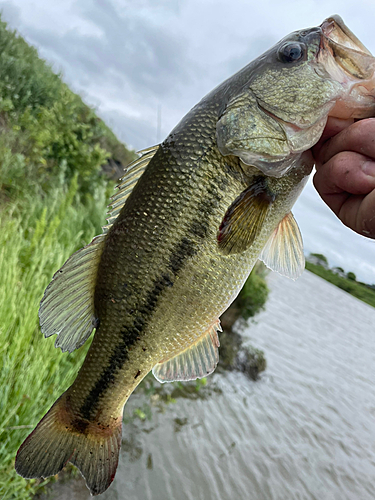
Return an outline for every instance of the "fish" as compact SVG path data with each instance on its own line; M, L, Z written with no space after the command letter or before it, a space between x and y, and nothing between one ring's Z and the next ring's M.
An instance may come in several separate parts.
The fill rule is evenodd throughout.
M46 338L57 334L56 347L71 352L83 345L95 329L92 343L74 382L57 400L19 448L15 462L16 472L26 478L44 478L57 474L69 461L80 470L92 495L101 494L109 487L115 476L121 443L123 407L135 388L151 370L159 382L194 380L212 374L218 362L220 316L235 299L258 258L280 274L296 279L305 269L302 238L291 209L307 181L314 164L310 149L320 139L329 116L359 119L375 115L375 59L338 16L331 16L319 26L293 32L204 97L181 121L161 144L148 148L129 166L112 199L107 226L92 242L71 256L53 278L42 298L39 314L41 330Z

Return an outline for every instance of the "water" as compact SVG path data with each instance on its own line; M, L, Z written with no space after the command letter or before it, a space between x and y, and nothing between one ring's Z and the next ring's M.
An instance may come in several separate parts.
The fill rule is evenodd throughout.
M244 337L255 346L265 350L268 369L256 383L237 372L211 376L206 387L200 390L198 399L179 398L161 412L154 407L152 419L143 423L137 419L124 427L122 455L114 484L101 498L108 500L228 500L233 498L251 500L375 500L375 310L312 274L306 272L296 283L273 274L269 281L271 291L266 311L257 316L257 322L243 332ZM134 396L128 405L127 414L144 402L141 396Z

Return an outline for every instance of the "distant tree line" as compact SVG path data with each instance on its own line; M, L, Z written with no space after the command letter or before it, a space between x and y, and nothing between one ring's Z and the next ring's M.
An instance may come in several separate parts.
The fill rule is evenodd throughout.
M329 268L328 259L323 254L315 253L310 253L306 260L306 269L316 274L342 289L363 301L375 307L375 284L369 284L357 281L355 273L351 272L345 272L343 268L337 267Z

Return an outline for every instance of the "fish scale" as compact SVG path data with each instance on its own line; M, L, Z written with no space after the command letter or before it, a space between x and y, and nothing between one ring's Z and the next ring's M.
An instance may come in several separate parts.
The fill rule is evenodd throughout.
M258 258L275 271L295 279L303 272L304 264L302 238L291 210L306 182L314 163L310 149L320 138L328 116L361 118L375 115L375 60L338 17L328 18L320 27L293 33L211 92L187 114L161 145L143 151L140 158L130 165L113 198L107 225L91 243L74 254L54 276L43 297L39 313L42 332L46 337L57 334L56 346L70 352L82 345L96 327L93 342L73 384L55 403L20 447L16 459L16 471L24 477L46 477L57 474L69 460L81 470L92 495L100 494L108 488L115 476L120 446L123 407L132 392L150 370L160 382L201 378L214 371L218 360L220 316L236 297Z
M96 313L100 321L100 325L86 359L72 388L85 386L85 390L79 395L75 391L74 410L80 415L82 406L90 408L91 414L84 413L84 418L95 419L98 411L103 415L103 408L112 408L115 400L121 408L133 389L159 360L173 356L199 336L216 320L238 293L247 277L259 253L280 218L277 206L284 207L285 200L280 198L258 244L244 254L225 256L217 248L216 233L226 209L243 190L246 184L239 180L240 166L237 158L223 158L207 144L205 150L199 149L200 154L205 156L205 167L199 169L193 162L189 168L178 153L184 142L192 139L194 129L194 110L189 117L189 135L183 131L172 134L173 147L162 145L156 154L149 168L142 177L109 232L99 267L95 295ZM173 204L166 202L171 196L170 189L175 177L180 181L179 191L187 194ZM202 219L208 230L202 239L192 230L195 224L201 224ZM299 184L306 174L292 174L282 182ZM157 226L161 230L152 232L149 239L144 239L144 229L141 225L152 227ZM94 371L97 365L107 368L100 373ZM110 338L111 349L102 349ZM211 119L211 128L217 122ZM197 154L192 147L190 155ZM210 124L207 120L205 125L207 130ZM168 219L168 226L162 223ZM170 261L179 262L173 266ZM135 313L129 314L129 307Z

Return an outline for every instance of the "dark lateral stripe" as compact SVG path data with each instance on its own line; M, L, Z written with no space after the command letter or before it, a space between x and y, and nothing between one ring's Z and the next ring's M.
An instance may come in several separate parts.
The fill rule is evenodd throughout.
M107 366L98 379L86 398L80 412L82 417L89 419L100 398L115 381L117 373L129 358L129 348L139 340L140 335L151 318L156 307L160 296L166 288L173 286L173 281L170 276L165 273L154 281L153 287L147 295L144 306L139 311L131 328L124 328L121 332L122 337L121 341L117 343L108 361ZM171 256L169 261L173 262L173 270L176 275L187 259L196 253L196 246L190 239L184 238L178 244Z
M81 417L89 419L99 402L101 397L115 381L117 373L129 358L129 348L138 341L141 334L151 319L160 297L165 289L173 286L175 277L183 267L186 261L196 254L209 229L210 219L221 197L220 188L216 186L209 186L206 197L199 204L196 217L191 221L186 234L175 246L169 258L168 268L172 274L165 272L155 280L147 296L143 307L139 310L132 327L126 327L121 331L122 339L114 348L107 365L86 398L81 408ZM221 186L224 180L221 179Z

